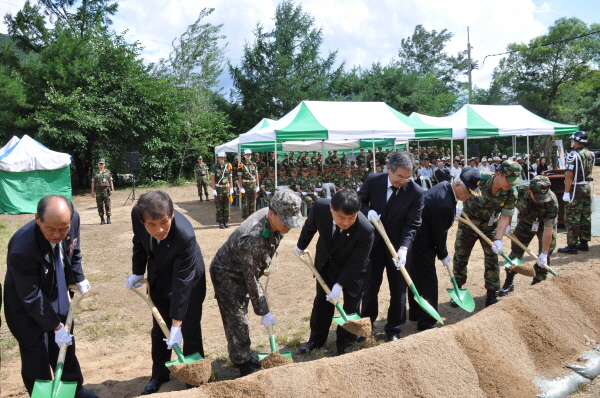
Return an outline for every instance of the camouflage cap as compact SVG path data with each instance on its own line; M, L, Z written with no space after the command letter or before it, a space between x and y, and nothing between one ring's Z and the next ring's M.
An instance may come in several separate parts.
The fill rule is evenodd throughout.
M102 159L99 159L98 163L101 164L99 163L104 164L105 164L105 159L101 158Z
M198 156L197 160L201 160L204 158L202 156Z
M275 171L274 167L269 167L268 170L268 172L274 172Z
M546 176L538 175L531 180L529 187L533 193L534 197L537 202L544 203L548 202L552 200L551 189L551 184L550 180Z
M301 170L301 172L307 172L310 170L306 167L303 167Z
M335 165L335 170L340 170L343 168L339 165L337 165L336 167Z
M508 182L513 185L520 185L521 181L519 177L522 170L521 166L515 162L504 161L500 164L499 171L503 176L505 176Z
M301 199L291 189L284 189L276 192L270 202L270 209L274 211L279 217L286 228L295 228L302 227L304 223L300 209L301 207Z

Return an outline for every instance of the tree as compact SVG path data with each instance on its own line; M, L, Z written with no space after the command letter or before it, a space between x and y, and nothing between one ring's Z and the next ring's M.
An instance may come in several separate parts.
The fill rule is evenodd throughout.
M257 23L254 33L255 39L253 44L245 44L241 65L237 66L229 65L229 71L235 87L235 100L240 102L244 110L240 123L242 128L249 128L263 117L280 118L294 108L301 100L327 100L333 97L334 87L343 70L343 64L334 70L334 65L337 52L330 52L326 58L321 58L319 49L323 41L321 28L314 28L314 17L304 12L301 5L294 5L293 1L286 0L278 5L275 14L275 28L271 31L266 32L261 24Z

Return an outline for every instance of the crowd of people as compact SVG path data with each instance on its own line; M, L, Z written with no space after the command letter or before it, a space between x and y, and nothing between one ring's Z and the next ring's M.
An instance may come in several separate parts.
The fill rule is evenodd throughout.
M220 228L229 228L229 202L236 189L242 194L244 221L229 237L212 260L209 269L227 340L230 360L243 377L261 368L260 362L252 355L249 335L248 304L266 327L276 323L259 279L266 274L285 234L294 228L302 228L294 252L301 257L318 231L314 265L330 290L329 295L317 282L310 322L310 338L299 350L301 354L323 347L328 337L335 302L343 298L344 309L375 322L380 313L378 296L385 271L391 293L384 329L389 341L397 341L407 320L416 321L419 331L438 327L435 319L412 301L407 312L407 284L398 269L405 266L425 300L437 309L438 287L435 263L451 264L459 288L466 284L470 253L479 240L485 255L482 281L487 292L486 307L514 290L513 274L508 273L501 287L498 254L504 252L502 237L510 232L526 245L538 237L538 258L532 285L545 280L556 243L558 200L546 175L537 175L525 184L520 162L506 159L489 172L487 162L462 166L459 172L426 175L428 156L419 167L412 151L365 153L363 149L353 163L333 150L323 162L316 152L311 159L305 151L297 160L292 152L278 164L272 153L266 161L248 151L234 168L220 152L217 163L208 168L199 157L196 171L200 200L211 187ZM81 266L79 216L70 201L61 196L47 196L39 202L35 219L18 230L9 242L4 300L7 325L19 343L23 381L30 395L36 379L51 380L50 368L55 369L59 346L68 344L63 380L77 382L76 398L93 398L97 395L83 388L83 377L75 353L75 339L64 327L68 302L67 286L74 283L82 293L91 289ZM197 237L189 220L176 210L170 197L163 191L152 191L142 195L132 210L133 250L131 274L125 282L126 289L136 289L144 277L150 285L150 295L171 333L166 340L156 320L151 330L152 374L141 395L155 394L171 375L164 363L170 359L173 345L183 346L183 355L199 352L204 357L200 324L206 291L206 269ZM588 134L576 131L570 138L573 149L566 158L565 201L568 245L557 251L569 254L588 251L591 234L591 190L593 154L585 148ZM336 344L338 355L350 353L359 337L338 326ZM452 258L447 247L448 230L463 212L473 224L459 222ZM110 177L101 169L92 188L98 199L98 186L111 187ZM394 252L371 223L381 222ZM511 243L509 258L522 258L523 249ZM269 206L255 210L256 193L261 193ZM323 193L326 182L334 185L333 196L323 199ZM509 224L516 209L518 223L513 233ZM309 210L305 221L301 213L303 200ZM473 225L493 242L491 246L478 234ZM420 178L436 182L424 189ZM368 172L370 163L382 172ZM280 174L275 184L275 166ZM463 202L462 211L457 210L459 201Z

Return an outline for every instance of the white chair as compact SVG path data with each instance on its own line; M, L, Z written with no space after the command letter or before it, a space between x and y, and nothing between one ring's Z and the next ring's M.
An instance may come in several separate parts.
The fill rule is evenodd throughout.
M429 189L433 186L430 177L425 176L420 176L421 184L421 185L424 190L428 190Z
M336 191L335 184L333 183L323 183L323 188L326 189L326 198L331 198Z

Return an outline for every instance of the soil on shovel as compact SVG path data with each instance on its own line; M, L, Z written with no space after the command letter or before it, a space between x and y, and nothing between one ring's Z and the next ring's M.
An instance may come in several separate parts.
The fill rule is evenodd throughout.
M211 376L212 369L210 360L205 359L191 363L172 364L169 368L173 375L185 383L197 386L207 383Z
M277 352L272 352L260 361L262 369L267 369L279 366L281 366L293 363L293 359L284 356Z
M367 338L371 335L372 331L372 326L370 318L363 318L359 320L350 320L343 324L343 328L356 335Z
M533 267L529 265L525 264L521 264L519 265L515 265L510 268L510 270L525 276L531 277L535 277L535 271Z

